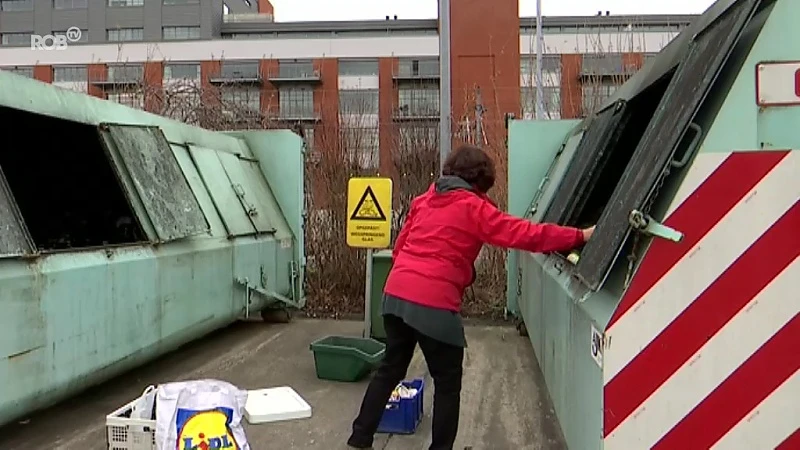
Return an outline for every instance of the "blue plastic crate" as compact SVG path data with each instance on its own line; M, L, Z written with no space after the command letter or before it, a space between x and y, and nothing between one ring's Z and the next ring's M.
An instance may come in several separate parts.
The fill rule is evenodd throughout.
M403 381L402 383L405 387L410 388L417 389L417 394L411 398L404 398L394 401L390 400L387 405L378 428L378 433L395 434L414 434L423 416L423 405L424 383L423 379L415 379L410 381Z

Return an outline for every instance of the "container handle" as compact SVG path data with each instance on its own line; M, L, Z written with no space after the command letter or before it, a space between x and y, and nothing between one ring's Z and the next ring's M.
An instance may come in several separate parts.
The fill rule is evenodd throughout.
M699 147L700 140L702 136L702 128L695 123L690 123L688 127L691 130L695 132L695 136L693 138L684 154L680 160L672 160L670 164L672 168L679 169L685 167L688 162L695 154Z

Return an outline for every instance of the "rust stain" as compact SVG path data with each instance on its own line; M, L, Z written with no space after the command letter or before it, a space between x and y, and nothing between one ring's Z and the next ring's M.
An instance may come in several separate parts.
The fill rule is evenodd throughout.
M6 358L10 361L28 354L33 352L44 347L44 345L41 345L36 347L16 353L10 355Z

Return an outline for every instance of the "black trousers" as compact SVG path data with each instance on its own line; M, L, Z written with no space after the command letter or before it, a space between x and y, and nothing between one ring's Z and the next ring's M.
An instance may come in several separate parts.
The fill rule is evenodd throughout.
M352 433L347 444L357 448L367 448L372 445L374 436L389 398L393 390L405 376L417 344L419 344L435 384L431 450L452 450L457 435L460 407L460 395L462 386L463 362L464 349L425 336L406 324L401 318L391 315L385 315L384 322L387 338L387 344L384 360L371 381L364 396L358 417L354 420Z

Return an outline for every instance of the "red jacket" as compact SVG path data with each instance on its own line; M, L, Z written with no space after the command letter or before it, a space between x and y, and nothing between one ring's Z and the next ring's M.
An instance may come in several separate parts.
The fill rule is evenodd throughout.
M584 240L581 230L574 228L535 223L509 215L499 210L488 197L473 190L460 178L443 177L424 194L414 199L393 250L393 265L384 288L385 293L417 304L459 312L464 291L472 282L473 265L483 244L538 253L571 250L583 244Z

